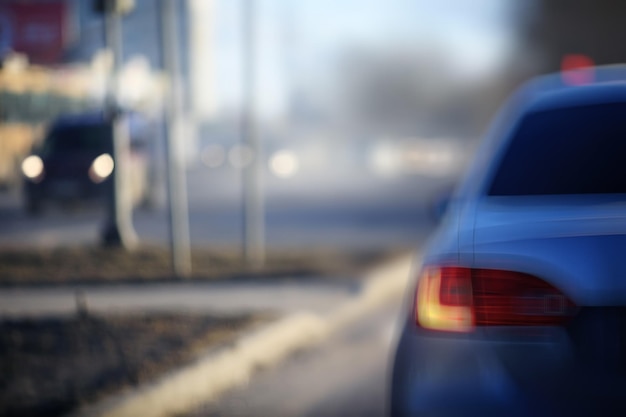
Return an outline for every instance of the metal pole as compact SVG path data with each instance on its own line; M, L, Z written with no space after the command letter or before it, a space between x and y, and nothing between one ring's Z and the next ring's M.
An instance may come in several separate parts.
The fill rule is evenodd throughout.
M252 151L252 159L243 169L243 209L244 255L246 262L253 267L257 268L263 266L265 262L265 230L262 183L263 169L262 163L263 158L259 135L259 129L256 110L256 51L255 42L256 28L255 24L256 17L255 0L244 0L244 67L244 92L245 96L242 143Z
M122 37L121 16L116 12L109 10L104 15L104 31L106 47L112 52L113 67L109 79L106 107L107 116L112 124L113 157L115 164L111 193L109 197L109 204L107 218L103 232L103 240L105 245L115 247L122 247L130 250L137 245L138 239L132 223L132 199L128 171L128 165L130 152L129 133L120 113L118 103L119 81L119 75L122 62Z
M178 0L161 0L162 65L169 77L168 99L166 103L166 142L167 176L171 259L175 275L182 278L190 277L192 268L190 249L187 186L181 133L182 91L180 80L180 62L178 38Z

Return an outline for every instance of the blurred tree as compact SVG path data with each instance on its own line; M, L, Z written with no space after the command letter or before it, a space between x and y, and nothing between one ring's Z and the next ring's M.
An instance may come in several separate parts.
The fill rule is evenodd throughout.
M459 70L449 61L449 57L436 48L425 49L405 47L391 50L353 50L345 54L338 67L334 102L341 121L351 129L374 138L380 136L403 137L442 137L475 138L483 131L486 123L505 95L499 74L468 80L459 74Z
M624 19L626 15L626 2L619 0L534 0L533 4L525 8L520 28L522 41L526 44L531 56L536 59L535 71L541 73L559 71L564 56L570 54L580 54L588 56L597 65L621 63L626 62L626 50L622 44L623 39L626 39L626 26Z

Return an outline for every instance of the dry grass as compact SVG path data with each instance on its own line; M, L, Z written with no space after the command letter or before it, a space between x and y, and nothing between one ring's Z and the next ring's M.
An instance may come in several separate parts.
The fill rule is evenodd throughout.
M241 331L271 319L269 315L243 316L227 318L188 314L153 314L149 315L99 316L79 316L67 318L17 319L0 321L0 415L9 416L42 415L51 416L64 415L83 404L92 402L106 395L155 378L173 368L191 361L207 350L233 342Z
M169 253L167 249L159 247L143 247L131 252L115 249L108 249L100 247L65 247L53 249L24 249L8 248L0 249L0 285L83 283L171 280L173 276ZM269 277L338 276L353 275L391 255L391 252L367 251L344 253L333 251L290 252L286 251L268 253L266 265L259 269L250 268L242 260L238 251L224 249L202 248L193 248L192 253L193 274L191 278L200 280L215 279L257 278Z

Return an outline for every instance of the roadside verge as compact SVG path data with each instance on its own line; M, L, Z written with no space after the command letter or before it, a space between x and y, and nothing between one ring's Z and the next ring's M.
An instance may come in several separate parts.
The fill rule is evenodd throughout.
M172 372L155 382L137 388L129 392L80 409L76 415L81 416L129 417L139 416L154 417L169 416L189 412L203 403L218 398L222 392L246 382L257 368L274 364L294 351L319 342L369 311L384 303L395 299L400 300L409 279L412 261L411 254L404 254L367 272L362 288L356 296L326 313L315 313L307 311L294 312L251 334L245 335L228 348L210 353L191 364Z

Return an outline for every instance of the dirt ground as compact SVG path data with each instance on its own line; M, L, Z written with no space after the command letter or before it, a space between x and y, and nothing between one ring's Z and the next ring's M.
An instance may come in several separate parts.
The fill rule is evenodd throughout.
M155 281L172 279L172 270L168 249L157 247L142 247L132 252L95 247L65 247L54 249L30 249L0 248L0 285L83 283ZM266 265L259 269L252 269L243 262L238 251L207 248L193 248L192 253L192 279L206 280L212 279L254 278L289 276L339 276L352 275L391 256L394 252L368 251L344 253L333 251L282 252L268 253Z
M175 366L190 362L204 352L233 342L237 334L271 319L269 315L226 317L186 314L154 314L150 315L110 315L106 316L84 315L67 318L23 319L0 319L0 416L52 416L65 415L83 404L90 403L106 395L153 379Z

